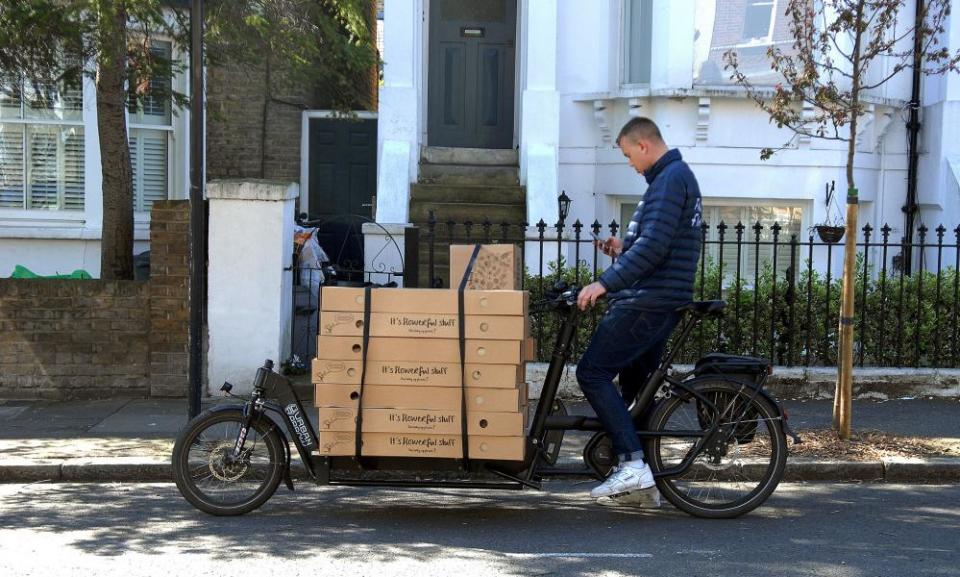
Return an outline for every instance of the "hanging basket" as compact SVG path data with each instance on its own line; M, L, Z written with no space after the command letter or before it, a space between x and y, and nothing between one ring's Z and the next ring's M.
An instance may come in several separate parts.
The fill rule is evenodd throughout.
M845 226L815 225L815 229L821 241L827 243L833 244L838 242L843 238L845 231Z

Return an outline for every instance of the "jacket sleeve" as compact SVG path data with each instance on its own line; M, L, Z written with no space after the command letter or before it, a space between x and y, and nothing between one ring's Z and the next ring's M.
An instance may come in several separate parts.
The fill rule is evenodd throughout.
M637 281L651 274L668 254L673 239L680 225L686 194L686 187L682 181L674 176L664 186L652 191L650 197L644 200L639 225L639 235L633 244L597 279L610 294L630 287Z

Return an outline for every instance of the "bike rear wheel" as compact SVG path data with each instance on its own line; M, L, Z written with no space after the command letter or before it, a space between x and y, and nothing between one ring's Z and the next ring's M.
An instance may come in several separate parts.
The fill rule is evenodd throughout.
M674 389L674 395L661 402L651 418L651 430L664 433L648 441L649 464L656 474L680 465L693 451L697 455L688 469L681 475L657 478L657 485L663 496L680 509L694 516L709 518L731 518L741 516L762 504L776 488L784 473L788 450L779 410L763 395L753 395L754 389L735 380L707 377L685 383L716 406L716 412L692 394L681 389ZM721 433L708 440L707 433L713 421L718 421Z
M240 431L246 420L240 408L226 411L206 411L191 421L178 437L173 450L172 466L175 481L182 495L199 510L218 516L228 516L244 514L258 508L273 495L282 479L286 464L281 438L270 420L265 415L255 419L248 433L240 459L233 460L232 453Z

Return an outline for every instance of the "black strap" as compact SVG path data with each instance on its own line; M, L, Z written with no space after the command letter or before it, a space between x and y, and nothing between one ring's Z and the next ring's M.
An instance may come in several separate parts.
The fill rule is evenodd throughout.
M355 434L355 459L361 460L362 446L363 395L365 381L365 377L367 365L367 354L369 343L369 333L372 293L371 286L365 286L362 349L361 353L362 357L361 374L357 410Z
M466 349L465 338L465 310L464 293L472 273L481 246L478 242L474 247L472 254L458 288L458 314L459 342L461 373L461 436L463 468L469 471L469 454L467 410L466 371L465 355Z

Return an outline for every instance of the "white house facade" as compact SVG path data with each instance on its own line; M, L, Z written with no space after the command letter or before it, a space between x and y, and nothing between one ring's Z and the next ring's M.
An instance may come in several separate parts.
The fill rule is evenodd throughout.
M781 0L490 0L482 10L469 0L387 0L385 7L384 74L379 110L377 220L382 223L410 223L411 188L420 179L425 148L451 145L431 113L449 108L451 98L462 98L466 116L484 117L486 78L484 38L498 23L515 21L513 78L499 83L499 90L513 90L500 98L513 104L512 140L492 146L478 136L466 148L512 148L518 151L519 184L525 187L527 222L557 221L557 197L563 190L572 200L570 218L586 223L628 220L647 185L627 164L614 142L621 126L633 116L648 116L658 123L669 145L678 148L699 179L707 223L782 223L784 239L795 233L804 240L811 226L844 212L846 143L791 136L787 129L778 129L724 70L722 53L735 48L754 83L773 85L765 53L770 45L790 44ZM893 241L903 234L907 187L908 141L906 125L912 78L908 68L869 97L870 108L857 133L856 178L860 194L861 224L891 224ZM960 75L923 78L917 225L956 227L960 222L960 139ZM458 73L466 76L467 93L431 90L439 66L447 84ZM955 50L960 46L960 10L950 15L944 42ZM462 48L470 59L470 42L479 42L480 65L471 68L452 56ZM835 181L840 203L827 211L824 201L825 184ZM779 146L791 144L768 161L760 161L760 149ZM913 0L906 0L903 13L912 24ZM872 72L883 75L891 65L884 63ZM470 74L482 77L471 85Z

